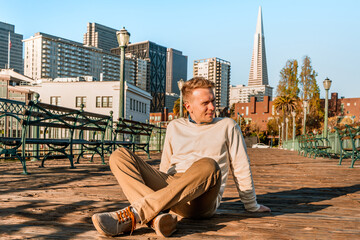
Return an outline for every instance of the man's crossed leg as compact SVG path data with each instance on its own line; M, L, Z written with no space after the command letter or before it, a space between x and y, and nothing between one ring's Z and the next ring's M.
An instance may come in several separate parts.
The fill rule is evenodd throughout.
M114 212L94 214L92 218L94 225L99 232L105 235L115 236L122 233L131 232L135 229L137 223L147 224L154 228L158 235L169 236L176 230L177 217L167 213L159 214L164 211L170 210L183 217L190 218L206 218L210 217L215 213L217 205L217 199L221 183L221 172L219 166L213 159L207 158L202 158L195 162L188 168L186 172L170 175L159 171L148 164L126 148L119 148L110 157L110 166L111 170L118 181L125 195L130 203L129 207Z

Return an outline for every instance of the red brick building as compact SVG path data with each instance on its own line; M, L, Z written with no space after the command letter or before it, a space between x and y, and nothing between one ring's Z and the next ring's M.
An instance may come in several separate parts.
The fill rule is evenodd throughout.
M355 122L359 122L360 120L360 98L345 98L341 97L339 100L338 95L338 93L331 93L331 97L329 100L329 111L328 115L329 117L338 116L343 116L352 118ZM321 98L321 104L323 108L325 105L325 100Z
M263 102L256 102L256 97L251 97L249 103L235 103L235 108L234 110L235 118L237 117L237 113L241 114L243 118L247 121L251 121L257 123L260 127L261 131L265 131L267 128L267 122L272 118L274 114L278 115L273 106L273 103L268 96L265 96ZM338 116L348 117L352 119L356 122L360 122L360 98L338 98L338 93L332 93L329 102L329 117ZM324 109L325 105L325 100L321 98L321 105Z
M150 122L151 124L155 124L161 122L165 122L170 121L176 118L176 116L173 112L169 112L168 108L164 108L164 110L165 111L161 112L150 113Z
M264 101L260 102L256 102L256 97L251 97L249 103L235 103L235 107L234 112L236 118L238 113L247 121L251 121L257 123L260 127L261 131L265 131L267 128L267 124L268 120L272 118L273 114L277 113L273 110L273 101L270 101L270 97L268 96L264 96Z

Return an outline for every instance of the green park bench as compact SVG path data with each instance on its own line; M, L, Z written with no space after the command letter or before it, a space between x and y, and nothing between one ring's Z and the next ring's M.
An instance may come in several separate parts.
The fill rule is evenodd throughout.
M305 156L311 157L313 155L314 160L317 156L323 155L327 155L330 159L332 157L328 151L331 147L330 142L327 138L323 137L318 137L316 136L312 133L307 133L309 134L299 136L298 138L299 146L299 156L301 153L304 157Z
M313 149L314 159L318 156L325 156L325 155L331 158L331 156L329 152L327 151L331 149L331 145L329 139L325 137L318 137L312 134L312 138L314 139L313 143L314 143Z
M355 161L359 159L360 157L360 126L358 127L354 127L347 125L344 126L346 127L342 128L334 127L338 136L340 148L340 156L339 165L341 165L344 158L348 158L351 157L352 159L350 168L353 168Z
M139 149L145 151L150 159L150 153L149 146L150 138L154 125L146 123L139 122L131 120L120 118L115 124L114 133L114 137L113 142L114 148L119 147L125 147L130 149L134 152ZM104 144L112 144L107 142Z
M0 155L2 159L16 158L22 161L21 154L18 152L21 146L22 126L21 122L23 118L23 113L29 106L24 102L0 98Z
M0 98L0 158L5 159L17 159L21 161L23 168L23 173L27 175L26 164L26 160L32 158L41 161L41 167L44 167L44 162L50 158L68 158L70 162L70 167L74 169L74 158L77 154L77 159L76 163L79 163L80 158L87 154L91 154L91 162L96 154L100 156L103 164L105 154L111 154L116 147L126 147L134 151L141 150L145 151L150 159L150 137L155 126L147 123L143 123L131 120L121 119L113 125L112 116L112 111L109 116L93 113L83 111L83 108L79 109L73 109L34 101L22 102Z
M94 154L99 154L104 164L104 156L103 145L105 134L111 123L111 116L102 115L69 108L62 107L39 102L40 101L29 101L25 104L20 104L23 108L22 117L7 112L0 116L3 118L13 117L20 123L21 127L16 130L22 133L15 136L8 135L0 137L1 149L0 154L12 156L20 160L23 166L23 173L27 175L26 164L26 159L31 155L41 161L41 167L44 167L44 162L50 157L65 157L69 159L71 168L74 168L73 159L76 151L80 152L78 159L86 152ZM33 154L26 153L26 145L30 144L36 148L32 150ZM46 151L42 149L46 145ZM43 152L42 157L40 152Z
M306 148L306 139L305 135L301 135L297 137L298 139L298 155L301 155L305 156Z

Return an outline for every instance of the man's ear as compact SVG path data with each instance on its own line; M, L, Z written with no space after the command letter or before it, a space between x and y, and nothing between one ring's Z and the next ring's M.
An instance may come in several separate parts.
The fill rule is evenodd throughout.
M188 101L184 102L184 105L187 111L190 113L191 106L190 105Z

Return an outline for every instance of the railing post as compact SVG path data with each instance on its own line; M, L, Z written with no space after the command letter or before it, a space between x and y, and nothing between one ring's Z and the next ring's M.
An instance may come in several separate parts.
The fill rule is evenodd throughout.
M159 134L158 141L158 152L161 152L161 124L159 121L158 125L159 129L158 134Z

